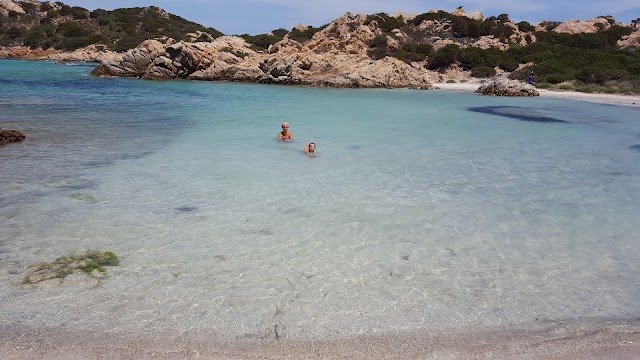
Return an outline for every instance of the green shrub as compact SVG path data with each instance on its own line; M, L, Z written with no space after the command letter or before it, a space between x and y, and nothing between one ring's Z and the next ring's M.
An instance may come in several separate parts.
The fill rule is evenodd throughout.
M57 33L65 37L82 37L87 36L91 34L91 30L88 29L83 25L73 21L67 21L59 25L57 29Z
M274 35L261 34L259 35L252 36L245 34L240 36L249 43L254 45L260 50L268 48L271 45L277 42L282 40L282 37Z
M518 22L516 25L521 32L531 32L535 31L535 26L531 25L529 22L525 21L520 21L522 22Z
M10 39L15 39L22 38L25 34L25 33L21 28L17 27L11 27L5 31L5 35Z
M307 29L303 31L297 30L298 29L293 29L289 34L289 39L302 43L307 41L311 39L315 33L323 29L329 25L325 25L325 26L319 28L315 28L311 26L307 27Z
M89 17L90 12L86 9L81 7L75 6L71 8L71 16L75 19L88 19Z
M452 44L444 47L440 49L433 54L429 56L428 61L426 67L431 70L440 70L452 65L458 61L460 54L460 46Z
M377 13L379 14L369 15L364 25L369 25L371 21L375 20L377 22L378 26L383 33L389 33L395 29L399 29L406 25L406 24L403 20L390 16L385 13Z
M282 38L283 37L287 34L289 33L289 31L285 29L281 28L273 30L270 32L274 35L273 36Z
M471 74L473 77L477 77L482 78L492 77L496 75L496 72L494 68L487 66L480 66L472 69Z

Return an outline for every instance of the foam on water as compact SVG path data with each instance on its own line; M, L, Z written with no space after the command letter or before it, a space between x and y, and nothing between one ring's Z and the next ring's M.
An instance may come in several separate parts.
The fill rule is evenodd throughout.
M390 334L400 331L511 327L534 328L569 319L636 317L640 303L639 266L640 154L633 149L640 131L637 109L551 99L509 99L433 91L339 90L218 83L158 82L88 78L89 67L5 61L0 62L0 127L23 130L28 140L0 149L0 301L3 326L49 327L63 324L76 330L107 329L118 332L168 329L176 333L209 332L227 336L264 337L276 327L279 336L314 339L363 334ZM20 285L28 264L88 249L114 251L123 258L119 267L109 269L109 277L96 283L71 279L59 287L31 289ZM296 142L282 143L275 140L281 121L289 121ZM319 157L310 159L302 153L303 145L316 141ZM561 121L517 121L522 115Z

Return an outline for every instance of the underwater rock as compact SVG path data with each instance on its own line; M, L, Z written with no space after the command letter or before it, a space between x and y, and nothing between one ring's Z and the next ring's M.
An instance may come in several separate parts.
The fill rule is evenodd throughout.
M78 193L73 193L67 196L70 198L76 200L87 202L97 202L97 199L93 196L88 194Z
M95 271L99 273L106 273L106 266L115 266L119 265L119 258L112 252L91 252L81 255L68 256L57 258L53 263L37 263L29 266L29 274L23 279L23 284L35 284L43 281L57 279L63 279L69 275L80 271L90 275Z
M640 144L634 144L636 145L631 145L629 148L633 150L639 151L640 153Z
M16 142L21 141L25 139L25 135L22 133L18 131L14 130L4 130L0 128L0 146L13 142Z

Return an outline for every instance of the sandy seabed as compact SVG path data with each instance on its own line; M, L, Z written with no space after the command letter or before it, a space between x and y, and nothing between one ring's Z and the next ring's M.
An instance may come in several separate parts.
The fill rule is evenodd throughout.
M178 337L161 329L151 329L145 333L115 334L110 332L78 333L71 329L18 329L7 327L0 323L0 359L62 359L66 360L85 359L478 359L593 360L600 359L631 360L640 359L640 318L622 321L613 320L590 323L559 324L542 331L527 331L508 328L497 331L482 331L473 329L436 333L391 334L382 336L375 335L333 340L294 340L273 336L263 339L222 339L213 334L192 333ZM629 106L640 106L640 96L634 95L595 94L541 90L539 96L560 98ZM478 87L479 83L434 83L434 89L474 92Z

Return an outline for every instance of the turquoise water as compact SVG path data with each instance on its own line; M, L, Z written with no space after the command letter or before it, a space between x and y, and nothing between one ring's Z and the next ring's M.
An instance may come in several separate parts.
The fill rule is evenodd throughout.
M0 128L21 130L28 139L0 149L0 330L62 327L83 332L138 333L150 330L179 336L213 334L222 338L265 338L277 330L279 338L314 339L421 331L537 329L564 322L593 322L637 318L640 305L640 221L640 153L632 146L640 143L640 109L548 98L499 98L445 91L322 89L245 84L91 78L89 64L56 65L44 62L0 61ZM87 250L112 250L123 260L101 280L74 274L61 285L21 286L28 265ZM289 121L295 142L276 142L280 122ZM307 158L301 149L311 140L317 144L319 157Z

